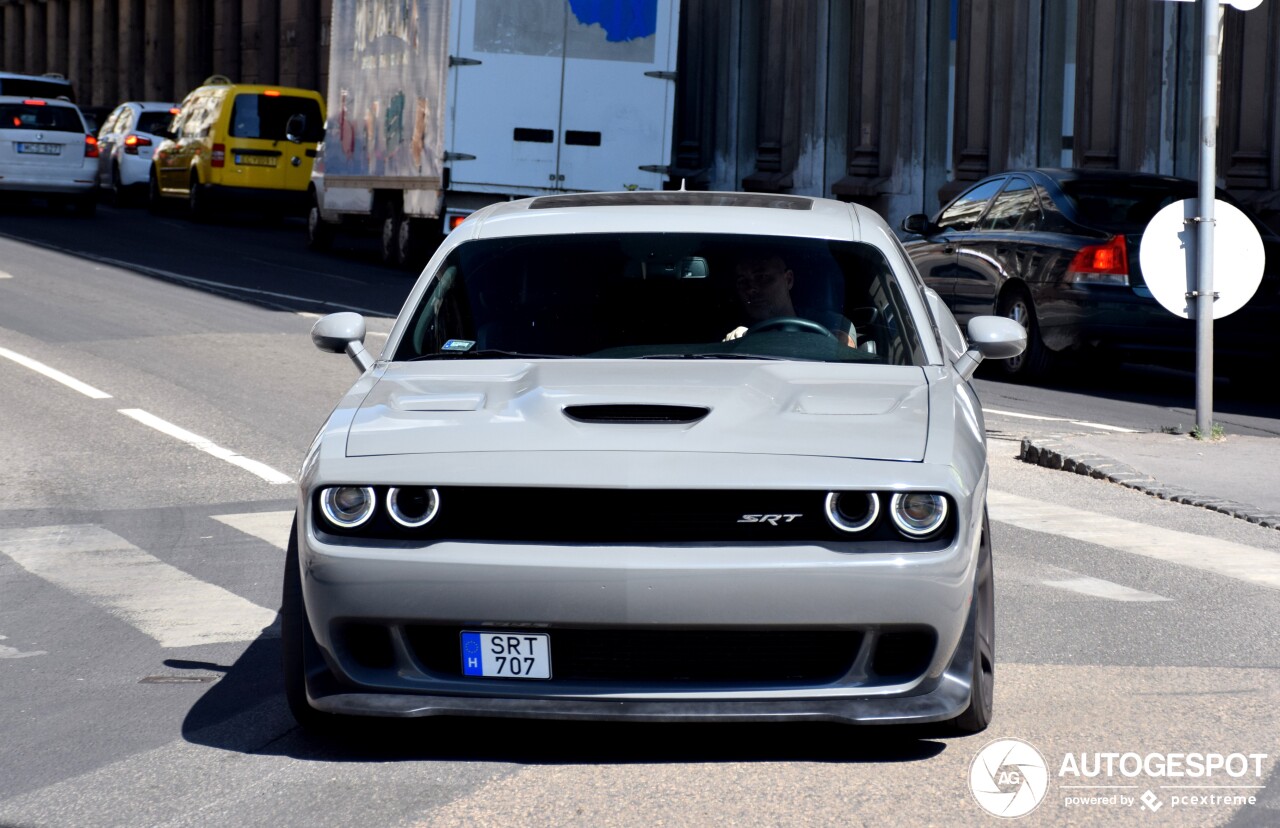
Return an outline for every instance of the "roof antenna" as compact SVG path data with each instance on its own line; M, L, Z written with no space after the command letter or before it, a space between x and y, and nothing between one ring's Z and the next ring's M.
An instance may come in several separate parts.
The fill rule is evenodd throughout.
M685 193L686 189L685 182L686 184L686 179L682 177L681 182L680 191Z

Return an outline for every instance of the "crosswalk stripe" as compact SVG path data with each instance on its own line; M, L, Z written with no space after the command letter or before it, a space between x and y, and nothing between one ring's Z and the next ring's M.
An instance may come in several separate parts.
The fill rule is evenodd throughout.
M214 519L239 531L265 541L282 551L286 550L294 515L294 511L273 511L267 512L215 515Z
M1045 580L1040 582L1047 586L1088 596L1123 602L1159 602L1172 600L1166 597L1142 591L1108 581L1086 576L1080 576L1074 578L1058 580Z
M156 558L109 531L94 525L64 525L0 530L0 551L31 573L69 591L82 596L158 641L163 648L186 647L204 644L255 640L275 621L276 613L215 585L200 580Z
M1168 529L992 490L987 493L991 519L1032 531L1042 532L1105 546L1122 551L1216 574L1272 589L1280 589L1280 554L1210 537Z

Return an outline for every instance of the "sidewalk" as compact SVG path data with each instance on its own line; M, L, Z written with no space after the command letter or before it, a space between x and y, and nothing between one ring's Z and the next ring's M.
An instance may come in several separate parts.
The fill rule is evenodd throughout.
M1169 500L1207 508L1271 528L1280 529L1280 438L1229 435L1217 441L1197 440L1189 436L1150 432L1134 433L1071 433L1022 437L1019 457L1025 462L1104 479Z

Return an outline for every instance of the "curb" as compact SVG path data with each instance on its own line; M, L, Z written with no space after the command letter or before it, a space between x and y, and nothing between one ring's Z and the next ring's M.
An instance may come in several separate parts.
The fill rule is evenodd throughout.
M1280 529L1280 515L1250 505L1196 493L1181 487L1168 485L1119 461L1099 454L1087 452L1071 444L1069 435L1045 435L1021 438L1018 459L1034 465L1078 474L1107 481L1173 502L1204 508L1271 529Z

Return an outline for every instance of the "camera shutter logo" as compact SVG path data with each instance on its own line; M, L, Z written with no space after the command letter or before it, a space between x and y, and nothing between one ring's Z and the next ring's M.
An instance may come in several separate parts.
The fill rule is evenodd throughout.
M980 750L971 763L969 778L970 787L975 799L983 809L996 816L1010 818L1021 817L1034 811L1043 800L1047 792L1049 775L1046 762L1037 749L1028 743L1013 737L992 741Z

